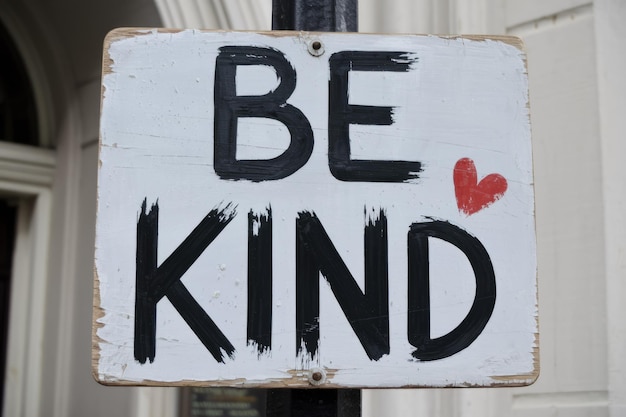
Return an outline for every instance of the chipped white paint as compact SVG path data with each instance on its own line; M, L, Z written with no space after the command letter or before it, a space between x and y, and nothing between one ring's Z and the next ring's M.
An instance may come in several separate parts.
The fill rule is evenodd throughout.
M316 34L325 51L319 58L309 54L309 34L234 33L189 31L168 32L148 31L117 31L108 37L103 85L96 249L96 294L94 375L105 383L182 385L198 383L263 386L309 385L309 369L325 369L325 386L371 387L497 385L530 383L538 373L534 208L526 70L523 52L511 40L341 34ZM282 180L258 182L221 180L213 167L213 84L218 48L225 45L270 47L282 51L297 71L297 86L287 102L301 110L311 124L315 141L312 156L300 170ZM407 234L410 224L435 218L449 222L478 238L490 255L497 281L496 306L486 327L471 345L451 357L427 362L413 361L407 335ZM328 286L321 284L320 348L313 360L295 356L295 220L299 211L315 211L342 258L363 290L363 227L370 215L382 208L387 213L389 253L390 353L377 361L369 360ZM218 364L165 297L158 303L156 356L153 363L139 364L133 355L137 221L143 199L159 205L159 264L164 260L211 209L232 202L238 214L182 278L185 286L235 346L235 357ZM406 160L423 162L420 178L400 183L341 182L332 176L328 167L328 57L342 50L405 51L418 58L409 72L350 72L349 104L394 107L392 126L350 125L352 159ZM247 213L252 209L260 213L271 204L273 218L273 336L271 354L260 355L246 343L247 271ZM430 238L431 338L446 334L461 322L472 304L475 289L474 276L464 255L449 244ZM496 172L507 180L507 190L497 201L469 215L458 208L453 177L455 164L466 157L474 161L479 179ZM269 159L279 155L289 146L289 131L279 122L261 118L240 119L237 154L238 159ZM275 88L279 82L270 67L238 67L237 95L261 95Z

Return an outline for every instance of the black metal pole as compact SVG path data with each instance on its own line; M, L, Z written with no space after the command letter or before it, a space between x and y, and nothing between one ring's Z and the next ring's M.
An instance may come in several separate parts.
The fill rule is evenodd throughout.
M272 30L292 30L338 32L358 32L358 27L357 0L273 0Z
M292 30L334 32L358 32L357 0L273 0L272 25L272 30ZM361 391L357 389L322 389L297 389L267 390L267 398L266 413L267 417L361 417Z

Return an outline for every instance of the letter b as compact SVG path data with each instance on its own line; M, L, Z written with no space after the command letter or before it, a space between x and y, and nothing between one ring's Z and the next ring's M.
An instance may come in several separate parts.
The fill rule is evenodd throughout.
M214 168L219 177L223 179L261 181L282 179L292 174L305 165L312 153L314 140L311 126L304 114L296 107L286 103L287 98L292 94L296 86L296 72L282 53L274 49L245 46L221 47L216 62L214 92ZM270 118L282 122L287 128L291 137L290 145L282 154L274 158L265 160L236 160L238 119L244 117ZM237 96L236 91L236 69L242 65L264 65L273 67L280 82L275 90L259 96Z

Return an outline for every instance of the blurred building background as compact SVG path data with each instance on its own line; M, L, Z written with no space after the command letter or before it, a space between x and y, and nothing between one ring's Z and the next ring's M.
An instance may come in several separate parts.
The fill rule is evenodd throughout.
M360 31L385 33L508 34L520 36L527 43L535 169L541 340L541 376L536 384L525 389L390 390L363 392L363 416L450 416L469 417L626 416L626 237L626 45L626 0L359 0ZM115 388L99 386L91 377L91 306L102 43L106 32L115 27L132 26L225 29L270 29L271 0L0 0L0 326L4 372L2 409L5 416L91 416L142 417L177 416L179 390L172 388Z

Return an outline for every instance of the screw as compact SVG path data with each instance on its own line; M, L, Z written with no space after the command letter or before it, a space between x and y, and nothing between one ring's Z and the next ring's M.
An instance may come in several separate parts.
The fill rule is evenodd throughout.
M309 53L313 56L318 57L324 54L324 47L323 43L319 40L315 39L317 40L313 40L309 43L307 48Z
M314 368L309 371L309 377L308 375L309 383L312 385L317 386L325 383L326 381L326 374L324 370L320 368Z

